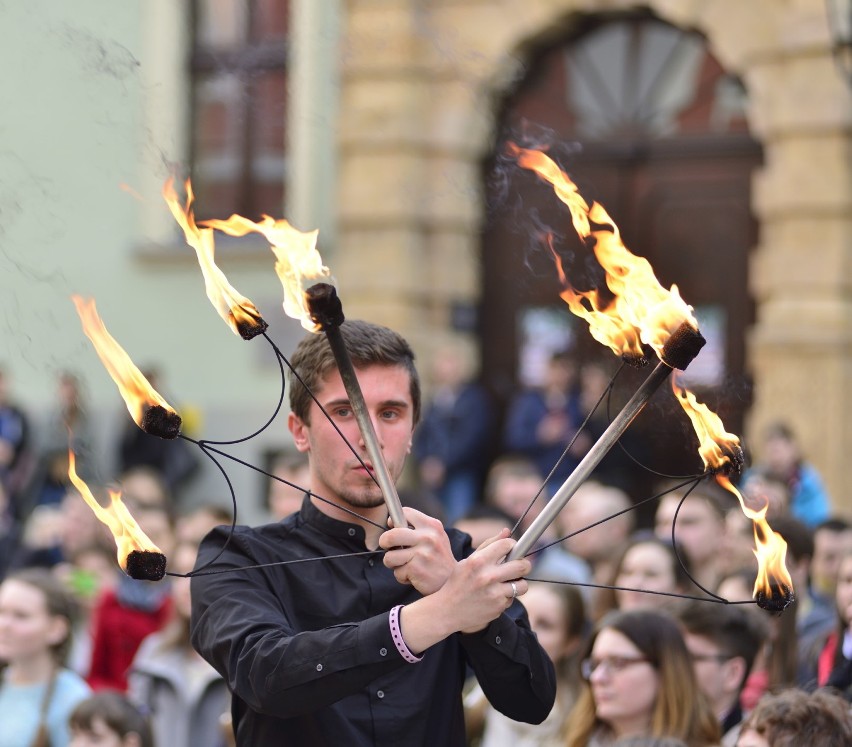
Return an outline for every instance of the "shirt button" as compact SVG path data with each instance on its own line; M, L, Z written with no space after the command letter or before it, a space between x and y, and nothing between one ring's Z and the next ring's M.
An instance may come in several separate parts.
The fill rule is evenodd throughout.
M355 536L356 532L355 528L349 528L348 531L348 533L350 537Z
M316 671L320 672L323 668L323 665L320 663L316 665Z
M387 648L383 648L385 647L381 648L379 654L383 657L387 655Z
M382 690L378 690L377 692L377 696L379 699L383 699L384 697L384 693Z
M495 642L498 646L499 645L502 643L502 639L500 636L496 636L495 638Z

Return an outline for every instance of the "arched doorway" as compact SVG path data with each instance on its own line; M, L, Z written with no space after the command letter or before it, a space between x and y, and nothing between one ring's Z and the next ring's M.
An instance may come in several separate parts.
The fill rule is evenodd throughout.
M756 242L756 223L750 209L751 174L761 161L761 146L748 134L743 86L714 59L703 35L674 27L645 12L624 15L585 17L555 42L540 45L531 56L526 76L507 94L498 113L498 139L485 167L486 216L482 239L483 293L482 307L483 367L485 381L503 403L518 386L535 381L537 368L549 350L569 343L581 360L597 359L614 364L614 356L591 338L583 321L573 317L559 298L559 283L552 259L540 240L544 230L555 233L560 254L570 258L580 246L567 211L548 186L504 158L507 140L532 146L544 143L588 199L601 202L618 225L627 248L649 260L663 286L677 285L684 299L694 307L708 345L690 369L690 387L721 416L728 430L740 433L751 396L745 365L745 336L755 313L747 288L748 254ZM699 469L691 427L672 397L657 396L630 429L641 435L647 461L662 473L687 474ZM633 392L645 373L621 375L621 391L612 403L615 409ZM647 494L653 479L644 472L636 478L634 497Z

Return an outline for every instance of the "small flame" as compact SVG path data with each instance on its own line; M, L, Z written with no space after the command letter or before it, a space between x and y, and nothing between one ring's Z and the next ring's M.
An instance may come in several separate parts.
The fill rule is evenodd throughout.
M191 206L194 198L190 181L184 182L187 196L185 205L181 204L174 187L174 179L169 177L163 188L163 196L177 222L183 230L187 243L195 249L204 278L207 296L220 316L232 329L235 333L247 339L266 330L266 325L255 305L231 286L224 274L214 262L214 243L213 230L209 228L199 228L196 224Z
M98 314L94 298L86 299L72 294L71 298L75 305L85 333L94 346L99 357L118 388L132 418L141 429L146 411L153 407L158 406L177 417L176 412L151 385L124 350L108 332Z
M699 441L699 453L706 468L715 471L726 467L737 466L740 459L741 451L739 437L726 431L720 417L704 404L699 402L693 393L678 384L678 375L675 371L672 378L672 386L678 401L690 419Z
M517 158L520 166L532 170L553 186L556 194L569 209L575 230L583 240L593 239L595 255L606 274L606 284L614 298L603 298L598 290L579 291L571 287L555 252L550 245L565 289L561 294L572 312L588 321L592 335L619 355L642 356L641 343L651 345L661 358L664 344L685 321L697 331L698 325L691 308L681 297L675 284L668 291L661 286L647 260L632 254L622 243L618 227L599 203L593 202L591 207L579 193L576 185L549 156L540 151L521 148L509 142L509 152Z
M748 506L744 497L724 475L718 474L714 477L720 485L734 494L738 499L745 515L753 521L755 542L756 546L754 552L758 562L758 571L754 588L754 595L763 594L769 598L778 593L779 588L793 591L793 583L785 564L787 544L783 537L772 530L765 517L768 506L767 502L759 509L753 509Z
M85 482L76 473L75 453L69 450L69 466L68 477L97 517L111 532L116 542L118 563L126 572L128 555L135 550L146 552L161 553L158 547L146 536L122 501L120 492L110 490L110 504L106 507L100 505Z
M305 329L315 333L320 329L311 319L304 292L305 288L318 282L326 282L330 277L330 271L323 263L316 246L318 231L302 232L296 229L286 220L276 220L265 214L259 223L238 215L232 215L228 220L205 220L201 224L236 237L244 236L250 232L256 232L265 236L276 257L275 270L282 284L284 292L283 309L289 317L299 320Z

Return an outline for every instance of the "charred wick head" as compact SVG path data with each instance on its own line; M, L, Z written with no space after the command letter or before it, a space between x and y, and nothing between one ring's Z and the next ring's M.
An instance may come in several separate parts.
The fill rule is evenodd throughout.
M157 436L164 439L175 439L179 434L182 421L178 414L159 405L151 405L146 408L142 415L140 426L142 430L150 435Z
M671 335L663 346L662 359L668 366L680 370L685 370L707 342L698 330L693 328L689 323L683 322Z
M340 326L345 320L341 302L333 285L326 283L316 283L308 288L305 292L306 300L311 320L320 327L323 331Z
M139 580L158 581L165 577L166 567L166 556L159 552L140 550L133 550L128 555L126 561L126 572L129 577Z

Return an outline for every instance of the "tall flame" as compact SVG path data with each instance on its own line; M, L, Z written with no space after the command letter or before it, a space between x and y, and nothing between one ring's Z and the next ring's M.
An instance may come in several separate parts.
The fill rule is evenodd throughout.
M99 316L93 298L85 299L77 295L71 296L82 323L83 330L94 346L99 357L118 388L132 418L143 430L143 419L150 408L158 406L178 419L176 412L151 385L129 356L107 330Z
M792 580L785 564L787 544L783 538L772 530L766 518L768 501L761 506L749 506L748 501L722 473L716 471L715 480L724 488L736 496L746 517L752 520L756 547L754 551L758 562L758 570L754 590L755 595L761 593L769 598L785 587L793 592ZM715 471L725 468L741 453L739 439L733 434L726 432L719 416L697 400L693 394L684 388L679 388L673 378L673 384L678 400L690 419L699 438L699 453L707 469Z
M127 557L133 550L160 553L159 549L143 532L122 501L120 492L110 490L110 504L106 507L100 505L85 482L76 473L75 453L69 450L69 465L68 476L72 483L97 517L111 532L116 542L118 562L122 569L127 570Z
M660 285L649 262L644 258L635 256L624 246L617 226L600 204L594 201L591 206L579 193L576 185L549 156L540 151L525 149L510 142L509 151L517 159L520 166L533 171L552 185L557 196L569 209L575 230L583 240L593 239L595 255L606 274L606 284L614 299L603 298L599 290L579 291L571 287L556 253L550 244L564 288L561 294L572 312L586 320L594 337L620 355L642 356L641 343L651 345L661 358L663 346L672 334L686 321L697 331L698 324L692 313L692 308L683 301L675 284L668 291Z
M239 238L253 231L264 235L276 257L275 270L282 284L284 292L283 308L287 315L300 321L305 330L319 332L318 326L311 320L304 292L307 286L330 279L330 271L323 263L316 246L318 231L302 232L296 229L286 220L277 220L265 215L259 223L238 215L233 215L226 220L205 220L202 224Z
M213 230L209 228L199 228L196 224L192 207L194 197L190 181L185 181L186 203L182 205L174 188L174 178L169 178L163 186L163 196L175 219L183 230L187 243L195 249L205 282L207 296L222 319L231 327L234 332L245 339L249 339L268 328L256 306L232 287L224 274L214 261L214 241Z

